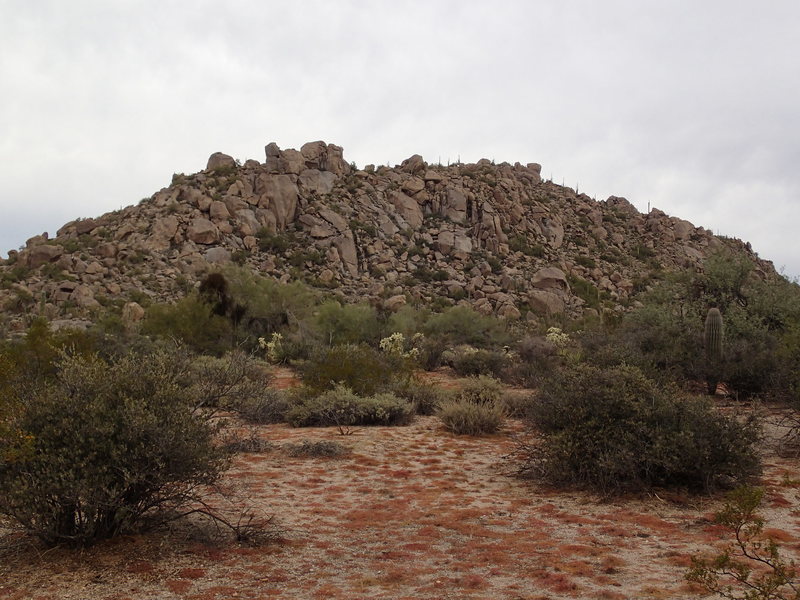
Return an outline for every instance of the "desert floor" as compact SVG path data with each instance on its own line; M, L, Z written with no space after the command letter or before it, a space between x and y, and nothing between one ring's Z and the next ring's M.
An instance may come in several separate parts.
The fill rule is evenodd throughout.
M247 433L272 443L270 450L239 455L221 485L235 499L222 510L251 509L264 516L273 515L279 539L261 544L238 543L212 534L207 528L182 524L166 530L116 539L82 551L19 546L0 555L0 599L179 599L274 598L299 599L357 598L548 599L566 598L629 599L701 597L701 590L686 583L684 576L692 555L708 554L727 545L731 537L711 520L722 499L668 492L606 500L584 493L558 491L510 476L516 435L524 434L522 424L511 419L501 434L479 438L454 436L444 431L435 417L418 417L411 426L362 428L343 436L335 428L293 429L283 425L258 426ZM767 445L763 483L767 490L762 512L770 535L780 544L783 555L794 558L800 551L800 524L797 498L800 474L796 459L780 457ZM291 457L281 446L303 440L333 440L351 448L350 454L338 458ZM443 376L442 385L455 385Z

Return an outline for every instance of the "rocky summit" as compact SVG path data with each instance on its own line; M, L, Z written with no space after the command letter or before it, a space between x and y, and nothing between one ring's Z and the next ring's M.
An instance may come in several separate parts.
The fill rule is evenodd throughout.
M655 209L644 215L624 198L612 196L602 202L542 179L540 164L499 163L483 159L474 164L430 164L416 154L395 167L366 165L362 170L345 160L342 147L320 141L305 143L298 151L267 144L264 160L237 161L220 151L211 155L205 169L192 175L174 174L171 185L126 209L68 222L52 238L46 233L34 237L0 265L0 302L8 330L22 330L30 314L44 314L52 320L92 318L105 306L124 307L124 317L137 319L146 300L167 301L182 296L208 272L234 262L283 281L298 280L335 292L348 301L368 301L392 311L407 303L468 304L483 314L532 319L560 314L572 317L631 306L635 294L666 271L702 269L704 257L725 247L752 256L762 277L775 276L773 265L756 257L747 243L712 235L711 231Z

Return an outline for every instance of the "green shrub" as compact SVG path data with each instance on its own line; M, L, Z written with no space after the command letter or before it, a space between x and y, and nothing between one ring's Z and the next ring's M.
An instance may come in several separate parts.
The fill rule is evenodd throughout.
M585 303L587 307L598 309L601 307L601 295L599 289L591 282L578 276L568 275L567 279L571 289L572 293L582 299Z
M339 384L332 389L319 395L297 397L287 413L287 420L293 427L320 426L331 426L346 427L368 425L405 425L413 419L413 409L409 403L391 394L381 394L365 397L359 396L346 386Z
M282 254L288 250L292 244L293 240L288 234L274 233L265 228L261 228L256 234L260 251L276 254Z
M231 432L223 436L222 443L222 447L227 451L231 453L262 453L271 451L275 447L273 443L260 437L257 430L251 429L246 435L238 432Z
M476 403L460 399L443 402L438 410L437 415L447 430L458 435L469 435L476 436L495 433L502 427L505 416L503 408L498 403Z
M199 486L215 482L227 464L227 453L213 443L215 431L211 412L199 410L189 389L188 359L173 353L160 352L149 355L131 354L109 364L95 357L62 357L52 383L26 389L21 411L13 418L12 427L30 437L33 450L18 452L18 459L0 465L0 513L48 545L81 546L128 531L148 517L178 512L197 501ZM18 441L1 439L0 455L17 450Z
M406 400L411 403L417 415L430 415L435 414L440 404L446 400L449 395L442 390L431 384L421 382L413 378L408 378L396 382L391 388L391 392L397 396Z
M503 401L504 389L502 384L494 378L487 376L469 377L462 386L456 396L456 400L478 404L499 404Z
M464 344L479 347L495 347L504 345L509 339L503 322L495 317L481 315L467 306L459 305L450 308L441 313L432 315L425 324L423 332L430 338L438 338L447 340L451 345L459 345Z
M391 384L392 380L399 376L396 363L388 356L366 345L343 345L319 350L299 368L304 385L316 393L331 389L337 384L341 383L350 388L356 393L362 395L371 395Z
M501 376L510 364L507 354L497 351L478 349L480 350L470 350L456 353L455 357L452 362L452 366L455 372L462 376L468 376L489 375L497 377Z
M577 365L560 373L541 389L538 400L529 409L530 422L542 436L541 442L523 448L524 462L520 472L539 476L553 483L589 487L604 493L625 489L639 489L657 486L678 486L706 491L743 481L759 472L760 466L755 447L759 439L759 426L753 415L741 421L717 413L706 399L676 399L659 388L636 368L624 366L602 369L586 365Z
M72 329L66 329L56 332L51 331L47 320L40 317L33 320L23 339L0 343L0 350L8 365L6 374L0 373L0 388L3 388L4 378L12 378L4 381L10 388L15 389L44 381L53 377L57 371L57 364L61 351L68 350L73 354L89 355L98 350L99 342L98 337L89 332Z
M315 317L315 327L322 342L331 346L344 344L373 343L377 342L380 337L380 327L375 309L368 305L343 305L335 301L328 301L320 306Z
M227 318L213 313L213 307L196 294L191 294L173 304L155 304L148 308L142 327L143 334L165 339L172 339L180 341L196 351L202 353L221 354L232 346L233 340L231 323Z
M280 331L284 334L286 345L291 341L292 347L304 347L311 336L306 334L301 330L311 330L310 323L317 302L316 294L301 282L283 284L271 278L263 277L246 268L228 268L222 271L228 283L228 291L234 302L246 308L246 315L241 324L242 334L246 339L249 348L254 349L259 337L269 338L272 333Z
M544 247L538 244L531 245L528 240L528 238L522 235L514 235L509 238L509 247L511 251L517 251L521 252L527 256L538 257L542 257L545 255L545 251Z

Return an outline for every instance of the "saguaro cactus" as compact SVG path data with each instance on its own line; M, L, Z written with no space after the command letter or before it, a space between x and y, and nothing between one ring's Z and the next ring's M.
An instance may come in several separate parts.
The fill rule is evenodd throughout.
M720 376L723 357L723 322L721 312L716 308L709 308L705 322L704 338L706 358L706 378L709 396L716 393L717 384Z

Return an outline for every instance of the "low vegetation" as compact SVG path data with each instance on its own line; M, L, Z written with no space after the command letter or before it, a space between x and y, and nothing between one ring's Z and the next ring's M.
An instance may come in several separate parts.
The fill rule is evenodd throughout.
M25 336L0 344L0 513L9 522L46 543L81 546L203 507L199 489L211 489L223 472L233 451L265 451L263 436L220 439L223 412L242 428L285 422L294 427L334 427L346 435L361 427L406 425L418 415L437 415L440 428L457 435L481 436L501 431L510 417L523 419L530 432L518 455L520 473L555 486L590 489L604 495L668 487L705 493L753 481L759 474L760 422L749 401L782 402L795 440L800 429L800 295L796 284L759 277L745 259L721 254L710 258L701 274L666 276L652 280L623 315L605 313L602 294L577 280L571 282L598 316L580 322L514 322L483 315L461 304L438 311L407 305L392 314L366 304L350 305L297 283L284 285L237 267L210 274L176 304L151 304L138 331L109 318L85 332L51 332L43 319L33 320ZM444 391L418 374L445 364L467 379L459 389ZM300 387L282 391L273 388L268 365L290 365L300 377ZM297 456L335 456L336 445L293 449ZM734 415L721 412L707 389L737 402ZM507 383L537 390L506 396ZM716 334L703 324L712 315ZM278 244L264 234L261 244Z
M760 465L757 451L759 440L759 421L752 412L742 420L720 414L705 399L681 397L672 390L662 389L635 367L623 366L601 369L588 365L578 365L558 372L540 391L527 413L530 424L540 437L521 449L523 460L522 473L543 478L554 484L591 488L603 493L659 487L676 487L707 491L747 481L759 473Z
M413 406L406 401L388 393L381 393L370 396L359 396L343 384L337 384L334 388L318 395L300 395L295 398L286 415L289 424L296 427L323 426L336 426L343 430L356 426L377 425L403 425L409 423L413 417Z
M708 591L730 600L796 600L800 595L800 583L795 563L786 559L775 541L764 534L764 520L756 513L762 501L764 489L744 486L730 492L724 508L715 515L715 522L725 528L734 539L730 546L714 557L692 557L692 568L687 572L686 577L689 581L698 583Z
M11 416L9 426L21 436L2 440L2 455L14 457L0 467L0 513L47 545L82 546L132 530L148 520L163 520L192 510L192 505L199 497L199 486L213 484L227 466L228 454L213 442L218 426L211 411L204 410L190 393L189 364L184 356L161 351L146 355L133 354L108 362L96 356L63 356L55 362L55 373L49 380L20 391L20 410Z

